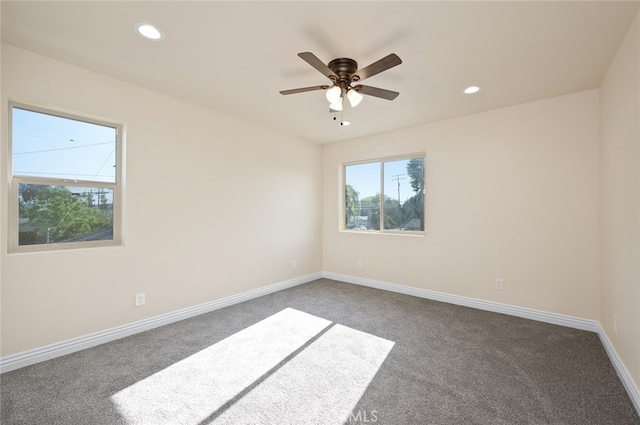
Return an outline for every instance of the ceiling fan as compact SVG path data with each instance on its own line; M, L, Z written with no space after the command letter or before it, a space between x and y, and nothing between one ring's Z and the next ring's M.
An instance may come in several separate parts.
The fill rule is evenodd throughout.
M354 85L353 84L394 67L403 62L396 54L392 53L362 69L358 69L358 65L355 60L348 58L338 58L333 60L326 65L311 52L302 52L297 55L332 81L332 85L322 85L279 91L283 95L287 95L318 90L327 90L326 97L330 104L330 112L337 112L343 109L342 102L345 95L353 108L361 102L363 94L389 100L395 99L399 94L398 92L360 84Z

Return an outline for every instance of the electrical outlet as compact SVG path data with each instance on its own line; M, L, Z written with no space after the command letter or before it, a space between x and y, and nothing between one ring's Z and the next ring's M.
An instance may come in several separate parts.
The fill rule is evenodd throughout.
M613 317L613 329L615 334L617 335L618 333L618 324L617 317L615 314Z
M135 305L136 307L145 305L145 293L139 293L135 295Z
M495 281L495 289L498 290L504 290L504 279L498 278L496 278Z
M293 261L292 262L292 270L296 270L297 268L297 261L295 260Z
M356 262L356 267L358 268L362 268L362 260L358 259Z

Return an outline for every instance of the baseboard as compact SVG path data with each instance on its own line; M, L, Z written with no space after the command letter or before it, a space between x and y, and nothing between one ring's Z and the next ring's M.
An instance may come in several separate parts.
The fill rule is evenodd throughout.
M318 279L322 277L322 272L307 275L216 300L120 326L30 350L10 355L0 358L0 373L4 373L33 364L65 355L148 330L202 314L292 287Z
M640 416L640 390L628 370L620 358L603 328L600 328L598 333L601 341L615 369L635 407Z
M321 276L325 278L384 290L473 308L510 315L543 322L583 330L595 332L599 335L606 352L636 409L640 415L640 390L614 348L605 332L598 321L584 319L553 313L476 299L432 291L369 279L328 272L323 272Z
M524 318L568 327L587 331L598 332L600 328L599 322L591 320L515 306L433 291L363 278L328 272L323 272L322 275L325 278L389 291L452 304Z
M40 362L58 357L138 333L239 303L322 278L330 279L443 302L535 320L598 333L601 341L615 369L639 414L640 414L640 390L614 348L606 333L597 321L590 320L476 299L363 278L328 272L318 272L220 299L113 328L0 358L0 373L7 372Z

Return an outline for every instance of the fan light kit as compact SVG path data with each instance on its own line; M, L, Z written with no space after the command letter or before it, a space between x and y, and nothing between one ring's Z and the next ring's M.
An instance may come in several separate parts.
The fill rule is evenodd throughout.
M326 98L330 105L329 112L334 113L343 111L343 99L347 98L352 108L360 104L363 98L363 94L389 100L395 99L400 93L393 91L359 84L354 86L353 84L403 63L396 54L391 54L358 71L358 65L355 60L348 58L339 58L325 64L312 53L308 52L302 52L297 55L332 81L332 85L324 85L279 91L283 95L287 95L318 90L326 90ZM341 121L341 125L346 126L351 123L347 121Z

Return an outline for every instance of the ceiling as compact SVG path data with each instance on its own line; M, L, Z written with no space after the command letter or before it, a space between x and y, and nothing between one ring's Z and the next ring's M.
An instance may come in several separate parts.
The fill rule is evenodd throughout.
M638 8L639 2L591 1L487 2L421 1L292 2L146 1L66 2L2 1L2 41L22 48L225 113L252 121L316 143L328 143L598 87ZM361 68L393 52L403 60L403 64L365 80L363 84L399 91L401 96L392 101L367 96L356 109L345 105L344 118L353 124L343 128L331 116L323 91L281 96L279 90L326 84L330 81L296 55L309 50L326 63L337 57L355 58ZM163 30L167 37L162 41L145 40L133 31L135 23L150 22ZM484 87L476 95L464 95L461 90L472 83Z

